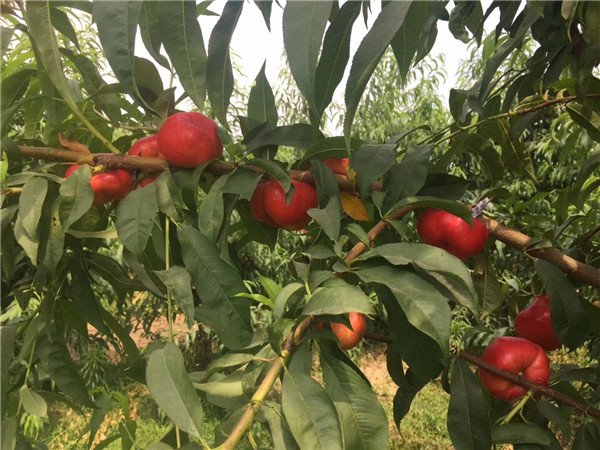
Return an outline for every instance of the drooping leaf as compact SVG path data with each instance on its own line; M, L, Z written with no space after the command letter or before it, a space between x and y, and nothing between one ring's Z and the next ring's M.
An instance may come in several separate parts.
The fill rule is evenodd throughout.
M223 260L217 247L210 240L197 230L187 225L181 225L178 229L178 235L182 250L182 257L203 304L198 313L202 321L215 330L222 342L227 346L234 349L246 347L252 340L252 332L250 324L250 300L234 296L246 290L240 276L235 269Z
M410 272L400 270L387 265L359 269L357 274L364 282L369 283L383 284L391 290L411 324L416 328L433 338L438 344L444 355L448 355L451 317L451 311L444 296L431 285L418 276Z
M199 109L203 111L206 89L207 57L202 34L196 15L196 3L182 0L178 1L159 2L158 12L160 19L159 27L161 40L182 85L186 93Z
M387 418L384 410L379 402L376 394L360 375L343 361L326 352L321 352L321 364L326 391L334 402L335 407L338 412L344 438L344 448L349 450L368 449L378 450L387 447L389 436Z
M197 437L202 435L204 416L200 400L188 375L185 370L183 355L178 347L172 343L166 343L164 348L153 351L149 356L146 372L146 379L149 390L160 408L164 411L174 424L187 433Z
M423 145L409 148L401 162L395 165L390 169L389 174L384 183L383 189L385 192L384 211L401 199L407 197L416 195L425 183L429 165L429 160L433 145Z
M220 17L212 31L209 42L207 61L207 74L206 83L211 106L216 116L223 125L228 129L227 111L233 89L233 75L229 47L232 36L243 8L244 2L236 1L228 1L226 4Z
M317 116L319 121L324 111L331 102L336 88L341 81L349 59L351 34L354 23L360 12L360 2L345 2L335 16L325 35L323 43L323 48L315 74L315 100Z
M105 55L116 77L129 95L143 107L149 108L146 102L142 99L134 78L135 68L134 51L136 34L142 2L113 1L115 2L93 2L93 17L98 29L98 35Z
M82 165L73 172L62 184L59 189L60 195L59 214L62 227L65 231L74 223L87 212L92 205L94 197L93 191L90 183L91 177L91 173L87 165Z
M487 398L484 394L479 381L472 371L467 362L458 357L455 361L451 379L451 393L448 414L448 431L453 444L456 448L476 450L490 449L492 445L492 438L488 416L489 404Z
M291 72L299 88L313 111L317 111L315 99L315 81L317 62L325 29L331 8L331 1L308 2L296 1L286 3L283 15L283 34L284 44Z
M356 173L358 180L360 191L363 197L369 197L371 190L371 183L387 172L393 164L396 156L395 145L391 144L374 145L368 144L362 144L352 155L350 161L350 165Z
M168 269L169 270L155 271L155 272L167 288L172 297L182 309L185 315L188 328L191 329L194 323L194 304L191 286L191 278L189 274L184 268L175 266Z
M225 217L223 197L223 188L229 177L231 176L232 172L221 176L215 181L207 195L204 198L198 210L198 227L201 232L212 240L216 242L217 238Z
M308 374L304 370L303 365L299 360L301 355L296 353L289 368L284 375L282 391L282 410L291 431L300 448L319 450L334 450L343 448L343 440L340 422L333 402L323 387Z
M160 54L161 43L159 30L160 22L160 18L158 15L158 2L149 1L147 2L143 2L140 12L139 23L141 38L149 54L162 66L169 69L170 65L168 60L164 55Z
M25 410L29 413L35 415L39 417L45 417L47 414L47 405L45 400L36 392L29 389L27 385L23 385L19 392L19 397L22 404Z
M536 444L548 447L551 442L550 437L545 429L532 422L530 423L510 423L497 425L492 428L491 432L491 436L493 444Z
M119 237L124 246L136 255L140 256L145 249L157 215L158 203L156 191L156 186L152 183L141 189L137 189L129 193L126 198L121 201L117 207L116 226Z
M24 229L33 239L37 239L38 235L38 227L42 213L42 209L48 189L48 183L46 179L39 177L35 177L26 182L19 198L19 209L18 216Z
M403 23L410 6L411 2L390 2L383 7L380 14L371 28L366 34L354 55L345 91L346 113L344 119L344 135L348 144L350 138L352 123L363 93L369 80L384 52Z
M46 335L43 333L37 341L36 350L42 362L46 365L49 375L59 388L66 394L82 406L93 407L93 404L89 398L88 392L84 381L72 360L67 349L64 341L57 339L51 342Z
M394 420L399 430L400 428L401 422L409 411L414 398L427 383L428 380L419 377L409 368L404 376L405 383L400 385L394 397L393 404L393 410Z
M57 8L51 7L50 12L51 22L54 28L69 39L80 51L81 49L78 40L76 32L68 17L66 13Z
M551 304L550 314L553 330L560 341L565 345L573 349L581 345L585 339L589 331L589 326L588 317L575 289L566 276L557 268L549 262L542 260L537 260L535 266L537 272L545 286L547 295L552 299Z
M473 275L473 282L478 294L482 317L483 318L491 314L499 308L504 302L504 295L502 291L502 287L498 279L493 266L487 259L483 260L478 257Z
M428 380L433 379L439 375L443 368L442 362L443 358L443 354L436 341L421 331L415 328L408 320L400 305L391 291L387 288L383 286L378 286L377 291L378 297L384 305L388 315L388 320L391 325L389 332L392 340L393 350L410 368L415 373L421 378Z

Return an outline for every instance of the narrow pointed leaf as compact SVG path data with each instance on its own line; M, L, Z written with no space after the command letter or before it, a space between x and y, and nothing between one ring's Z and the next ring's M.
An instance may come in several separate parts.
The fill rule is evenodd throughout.
M291 72L300 90L313 110L317 110L315 102L315 81L317 62L326 25L331 9L331 1L293 1L286 4L283 15L283 32L284 44Z
M120 202L117 208L116 223L117 232L124 246L137 256L141 255L145 248L157 215L158 204L155 185L151 184L143 188L135 190L129 193L127 197Z
M355 21L360 12L361 2L346 2L340 9L326 32L323 44L323 49L316 69L315 78L315 102L319 120L324 111L331 102L334 93L338 85L341 81L349 59L351 31Z
M275 103L274 95L265 73L266 65L266 61L262 67L255 80L249 95L248 104L248 118L255 127L266 122L272 128L277 127L278 115Z
M349 143L352 123L363 93L369 80L384 52L403 23L411 3L407 1L400 2L390 2L384 7L373 25L362 41L354 56L346 86L345 95L346 112L344 120L344 136Z
M94 197L92 188L90 184L91 177L91 173L87 165L82 165L73 172L62 184L59 190L60 194L59 214L62 227L65 231L89 210L92 205Z
M140 95L134 78L135 68L134 51L136 34L142 2L113 1L109 2L93 2L93 17L98 29L98 36L107 59L115 75L128 94L144 107L149 108Z
M156 274L167 288L172 297L182 309L185 315L188 328L191 329L194 323L194 303L191 286L191 278L189 274L184 268L175 266L168 269L169 270L155 271Z
M204 107L204 103L206 92L207 57L202 34L196 15L196 7L195 2L180 0L159 2L160 32L161 39L165 49L170 58L185 92L201 111Z
M282 407L284 415L292 433L300 448L315 450L335 450L344 448L341 428L336 409L330 397L321 385L309 375L305 373L301 365L296 363L292 359L292 364L283 377L282 398Z
M185 370L184 360L180 349L174 343L166 343L163 349L153 351L149 356L146 372L146 378L148 387L159 407L163 410L176 426L187 433L198 437L202 436L203 420L203 413L200 400L188 375Z
M45 417L47 414L47 405L45 400L36 392L31 390L25 385L23 385L19 392L19 397L22 404L26 411L31 414L35 415L39 417Z
M237 271L220 257L220 252L216 245L196 229L187 225L183 225L178 228L178 236L182 249L182 255L185 265L191 276L203 305L199 310L200 319L213 329L225 345L231 348L242 348L248 345L252 339L252 332L250 324L250 307L251 303L247 298L235 297L238 293L246 291L243 281Z
M340 418L344 440L344 448L348 450L379 450L387 447L389 436L387 417L383 408L379 402L377 396L365 381L354 369L332 355L322 351L320 359L326 391L333 401Z
M243 8L244 2L240 1L230 0L226 4L220 17L212 31L209 41L207 64L207 77L206 82L211 106L216 116L224 127L229 128L227 118L227 111L233 89L233 74L229 48L232 36Z
M456 358L452 373L451 384L451 393L448 414L448 430L451 439L456 448L471 450L480 450L490 449L492 444L492 436L488 417L489 413L489 405L478 380L467 363L460 358Z

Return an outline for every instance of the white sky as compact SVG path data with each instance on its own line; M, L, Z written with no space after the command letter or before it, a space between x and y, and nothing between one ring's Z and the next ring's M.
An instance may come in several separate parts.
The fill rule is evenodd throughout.
M237 80L240 86L250 87L265 60L267 61L266 71L267 77L272 87L276 85L279 73L283 66L281 58L283 51L282 18L283 9L273 1L271 16L271 33L267 28L260 10L253 2L245 2L243 11L232 38L231 48L243 68L245 77ZM447 74L446 82L441 89L440 95L446 102L450 89L456 86L456 73L460 59L467 58L467 45L455 39L448 29L448 22L438 21L438 35L430 56L436 57L442 52L445 56L445 70ZM354 24L351 41L351 56L356 50L367 31L361 14ZM207 47L211 32L219 17L215 16L200 16L199 18L205 44ZM346 78L351 65L349 61L345 76L335 92L334 100L343 104L343 96ZM381 2L373 1L371 7L371 13L369 19L369 27L375 21L381 9ZM136 55L152 59L147 53L138 32L136 43ZM208 9L220 15L225 4L225 0L217 0ZM169 71L156 64L166 85L169 79ZM495 23L497 11L485 23ZM491 1L487 0L483 4L484 12ZM182 93L180 84L176 96Z

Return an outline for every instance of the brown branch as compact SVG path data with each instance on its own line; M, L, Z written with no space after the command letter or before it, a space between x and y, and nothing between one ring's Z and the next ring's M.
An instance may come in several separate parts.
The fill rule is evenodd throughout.
M486 226L491 236L515 249L522 251L536 258L543 259L554 265L564 273L595 287L600 288L600 270L592 266L576 260L566 255L557 249L553 248L544 248L527 250L527 246L530 242L531 238L515 230L509 228L492 219L482 215L478 217Z
M563 404L571 406L584 413L594 417L600 418L600 410L596 409L584 404L580 403L569 397L546 386L540 385L531 381L524 376L511 373L493 366L472 354L461 350L457 355L461 358L478 367L505 379L515 384L525 388L531 391L535 394L540 394L551 398Z

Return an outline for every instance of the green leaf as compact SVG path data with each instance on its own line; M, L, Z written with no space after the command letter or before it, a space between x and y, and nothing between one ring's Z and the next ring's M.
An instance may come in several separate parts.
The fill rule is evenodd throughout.
M91 173L88 165L82 165L73 172L61 185L59 190L60 194L59 213L62 229L65 231L89 210L92 205L94 197L93 191L90 183Z
M586 423L580 427L577 431L573 445L572 450L584 450L596 448L600 445L600 428L598 424L592 423Z
M503 119L498 119L497 122L503 137L502 146L502 153L503 161L508 167L526 174L534 183L539 184L534 171L532 159L528 149L519 139L512 136L510 132L510 126L508 121Z
M283 378L282 397L282 410L291 431L300 448L315 450L330 450L343 449L343 438L339 418L333 402L323 387L307 373L305 373L298 354L296 354Z
M340 199L336 197L331 197L325 207L321 209L312 208L307 211L307 214L311 217L318 223L325 234L334 241L338 239L340 231L341 212L340 214L341 204Z
M9 450L13 450L16 448L17 426L17 420L16 416L12 416L2 420L0 427L1 433L0 445L2 449Z
M425 183L429 166L429 160L433 144L410 147L407 151L404 157L400 163L395 165L390 169L389 174L384 183L383 188L385 194L384 211L388 210L387 205L392 205L403 198L416 195Z
M379 450L388 447L389 434L387 418L384 410L378 400L377 396L365 381L354 369L332 355L322 351L320 359L326 390L333 402L338 413L344 439L344 448L348 450L370 449Z
M158 206L159 211L172 218L177 221L181 221L183 216L183 201L179 190L173 179L171 172L167 170L160 174L155 182Z
M215 330L220 339L226 346L234 349L246 347L252 340L252 330L250 324L250 308L251 302L244 298L236 298L235 295L246 290L239 273L221 258L219 250L210 240L197 230L187 225L181 225L178 229L178 236L181 244L183 261L192 278L193 283L196 287L203 304L198 313L203 322Z
M165 49L176 71L185 92L201 111L203 109L206 90L207 57L202 34L196 15L196 7L195 2L182 0L178 1L159 2L160 36Z
M129 95L143 107L150 109L146 102L142 99L134 78L135 68L134 51L136 34L142 2L113 1L115 2L93 2L93 17L98 29L98 36L105 55L116 77Z
M350 166L355 170L358 180L360 191L363 196L369 196L371 191L371 184L390 169L394 162L396 157L395 144L383 144L379 145L363 144L352 154L350 161Z
M565 345L571 349L575 349L583 343L589 331L589 326L588 317L575 289L566 276L558 269L553 265L543 260L538 260L535 264L536 270L542 281L546 289L547 295L552 299L550 313L552 328L560 341Z
M295 282L293 282L283 287L276 297L274 301L273 313L275 322L276 321L280 320L283 316L285 312L288 302L298 297L297 293L302 296L304 295L304 284Z
M263 404L260 411L265 417L269 425L269 429L272 440L273 441L274 449L279 450L283 449L290 450L298 450L299 448L292 435L288 424L283 415L281 405L275 402L266 400Z
M204 198L198 210L198 227L201 232L212 240L216 242L217 238L225 217L225 213L223 197L223 187L233 172L230 172L217 178L207 195Z
M260 168L270 175L280 183L286 193L287 193L292 185L289 172L283 169L280 165L273 161L267 160L260 158L255 158L248 161L248 165Z
M65 36L81 51L76 32L67 15L67 14L57 8L51 7L50 10L51 23L55 29Z
M20 318L15 318L4 325L0 327L0 343L1 347L0 358L1 358L0 363L2 386L8 386L5 382L6 375L7 377L9 365L13 357L16 340L17 329L19 324Z
M254 85L250 91L248 102L248 117L254 127L267 122L270 128L277 127L278 115L274 95L265 73L266 65L265 61L254 82Z
M504 302L504 296L501 285L498 279L493 266L488 259L483 260L478 256L475 269L473 275L473 282L478 294L481 311L481 318L485 318L497 310Z
M410 409L411 404L414 398L427 383L428 380L419 377L410 369L408 369L404 377L405 384L400 385L394 397L393 404L393 410L394 420L399 430L402 419L406 416Z
M451 393L447 420L449 434L453 444L457 448L471 450L491 449L492 441L489 418L489 403L477 378L472 371L468 363L457 357L452 371L451 384Z
M326 32L323 43L323 47L315 73L314 93L316 106L317 117L318 121L327 107L331 102L334 92L341 81L348 62L350 49L350 40L353 25L360 12L361 5L360 2L346 2L337 13Z
M60 55L55 34L52 27L50 7L48 1L45 2L31 2L26 6L25 18L32 41L38 50L36 54L36 58L40 58L46 73L54 86L59 92L71 109L77 110L73 93L69 85L60 59Z
M451 311L444 296L432 286L417 275L385 265L359 269L357 274L364 282L382 284L390 289L410 322L414 327L428 335L437 342L444 355L448 355L450 333Z
M435 247L419 243L394 243L392 244L384 244L369 251L359 257L359 261L365 260L375 257L382 257L392 264L397 265L405 265L410 264L421 269L434 278L453 294L460 303L470 309L474 314L478 315L477 294L470 273L462 261L447 252Z
M87 407L93 407L93 403L90 401L85 382L81 376L79 371L71 359L65 343L56 336L55 341L51 342L45 333L42 333L37 341L36 350L43 364L45 364L48 372L51 378L62 391L78 403Z
M315 82L317 62L325 29L331 9L332 1L311 2L307 1L294 1L286 4L283 14L283 39L290 69L298 87L308 102L313 111L317 111L315 99Z
M443 356L438 344L430 337L410 324L406 316L392 292L384 286L378 286L377 291L378 297L385 307L388 315L388 322L392 325L389 331L395 353L397 353L419 377L428 380L434 379L439 375L443 368L442 362Z
M307 161L315 159L321 160L328 159L340 159L348 157L349 153L345 141L343 137L328 137L316 142L307 149L298 163L300 167L304 167ZM352 139L351 144L351 148L357 147L359 144L359 139Z
M161 42L159 29L160 25L160 18L158 14L158 2L152 1L147 1L142 4L140 11L139 24L141 37L145 47L149 54L162 66L170 70L170 64L167 58L160 53Z
M243 199L249 200L251 199L256 188L263 175L262 173L243 167L238 167L231 175L228 179L222 191L226 193L238 195Z
M38 226L40 222L44 202L48 189L48 183L46 179L39 177L35 177L26 182L19 198L19 209L18 216L25 231L31 238L37 240L38 234Z
M369 299L359 287L346 284L334 285L336 286L325 287L316 292L304 308L301 315L336 315L357 312L365 314L374 314L374 311L369 302Z
M29 413L35 415L39 417L45 417L47 414L47 405L45 401L37 392L29 390L29 388L24 384L19 391L19 397L22 404L25 410Z
M229 48L232 36L243 8L244 2L238 1L228 1L225 6L222 13L213 30L210 37L209 42L207 62L207 74L206 83L211 106L215 115L224 126L229 129L227 117L227 111L233 89L233 75Z
M313 174L315 181L318 199L318 203L321 208L326 208L332 199L336 200L338 215L341 207L340 190L332 170L319 160L312 160L311 165L313 169ZM339 217L337 221L339 224ZM333 239L337 239L337 236Z
M176 426L187 433L197 437L202 436L203 422L203 412L200 400L189 377L185 370L184 359L180 350L174 343L166 343L164 347L151 353L147 363L146 376L148 388L159 407L163 410Z
M573 121L582 127L587 131L591 138L600 143L600 114L589 106L573 102L572 102L567 105L567 110Z
M142 254L147 244L148 239L152 230L157 213L158 203L155 184L153 183L141 189L137 189L129 193L119 204L117 208L116 221L116 226L119 237L124 246L133 253L138 256Z
M391 2L385 5L371 28L365 36L354 55L345 91L346 113L344 119L344 135L348 144L350 138L352 123L363 93L369 80L384 52L403 23L411 4L411 2Z
M273 145L278 145L302 149L307 149L312 145L314 141L323 138L322 134L315 136L312 127L307 124L295 124L293 125L277 127L272 130L258 135L248 140L244 139L243 143L246 144L246 153L252 153L261 148Z
M494 76L498 73L498 69L504 60L509 56L512 51L521 45L526 34L530 32L530 26L540 18L540 11L529 4L522 13L522 18L517 29L511 32L511 36L506 40L495 50L493 55L487 60L479 89L479 96L482 100L488 91L489 86Z
M417 50L421 44L423 33L427 23L432 15L431 6L433 2L427 2L415 1L410 4L406 17L401 26L392 39L391 44L398 65L401 78L406 80Z
M173 266L166 270L158 271L154 271L164 284L174 300L177 302L185 314L187 326L190 330L194 324L194 304L191 286L191 278L188 272L182 267Z
M538 444L544 446L549 446L551 442L550 438L545 429L531 422L529 423L511 423L494 426L491 431L491 436L493 444Z

